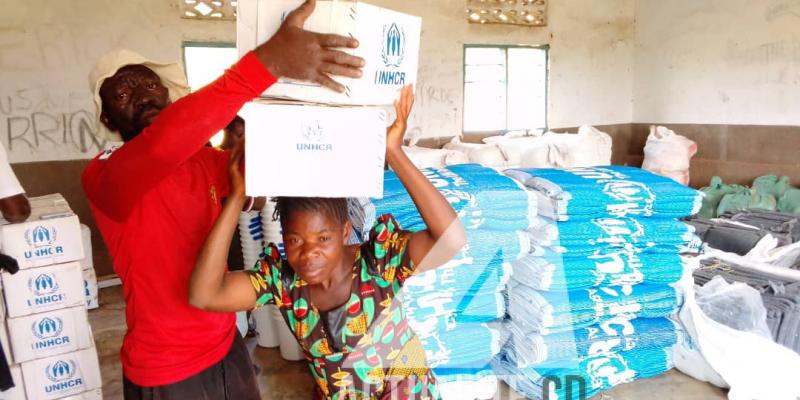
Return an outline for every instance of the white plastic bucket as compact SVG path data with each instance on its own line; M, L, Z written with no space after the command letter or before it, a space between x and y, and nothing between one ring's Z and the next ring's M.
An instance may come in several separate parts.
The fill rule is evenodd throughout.
M277 308L273 305L266 305L268 306L261 307L253 311L252 314L255 321L257 335L257 345L261 347L270 348L274 348L279 346L279 341L277 328L273 318L271 308Z
M286 324L277 307L271 307L274 325L277 327L281 357L289 361L297 361L305 359L303 353L294 335Z

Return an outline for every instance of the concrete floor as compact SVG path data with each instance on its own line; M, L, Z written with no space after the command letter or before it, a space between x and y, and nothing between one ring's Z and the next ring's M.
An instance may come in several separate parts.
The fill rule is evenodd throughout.
M104 399L122 400L122 383L119 353L126 327L124 316L124 306L120 286L100 290L100 308L89 312L89 318L93 329L102 371ZM254 340L249 340L248 344L252 351L253 360L262 368L258 378L262 399L276 400L310 399L313 384L303 362L288 362L281 359L278 349L267 349L256 347ZM705 383L693 379L674 370L658 378L643 380L621 386L597 396L595 400L628 400L652 398L662 400L706 400L727 398L724 391ZM495 400L520 400L524 398L511 390L503 384Z

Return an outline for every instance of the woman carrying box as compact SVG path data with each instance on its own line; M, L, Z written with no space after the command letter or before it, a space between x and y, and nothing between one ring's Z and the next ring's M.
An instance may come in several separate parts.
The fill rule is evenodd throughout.
M278 198L276 208L283 230L286 258L282 259L275 244L269 244L256 267L246 272L225 272L225 260L241 207L245 201L244 181L239 166L243 150L240 142L232 153L230 172L232 193L199 255L190 284L190 302L200 308L211 311L237 311L270 304L277 305L303 350L317 385L317 397L329 399L380 398L394 394L401 398L422 399L439 397L434 378L427 365L423 348L408 324L399 299L395 301L406 279L416 272L436 267L450 260L465 243L464 229L448 202L414 166L402 151L401 145L414 98L411 87L405 87L395 105L397 118L387 131L386 159L413 199L428 229L414 233L402 230L391 215L381 216L363 245L347 245L351 230L345 199L299 198Z

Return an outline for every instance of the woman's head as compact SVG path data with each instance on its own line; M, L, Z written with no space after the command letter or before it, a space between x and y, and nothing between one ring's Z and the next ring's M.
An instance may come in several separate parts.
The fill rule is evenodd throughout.
M310 284L317 284L331 278L331 274L341 262L343 251L349 239L351 227L348 216L347 200L342 198L313 198L277 197L274 219L281 221L286 256L288 261L300 278Z

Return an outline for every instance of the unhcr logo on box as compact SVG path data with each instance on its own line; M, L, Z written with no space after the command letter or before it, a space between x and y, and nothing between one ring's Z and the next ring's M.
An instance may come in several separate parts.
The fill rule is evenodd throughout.
M295 144L298 151L333 151L332 144L328 143L325 143L325 132L319 120L317 120L307 123L303 123L301 130L302 141Z
M384 26L383 33L383 40L381 58L386 68L400 68L405 58L406 42L405 31L395 23ZM375 83L382 85L405 85L405 80L406 76L405 72L386 70L378 70L375 74Z
M47 384L45 387L45 393L52 394L66 391L82 385L83 385L83 380L79 377L75 377L77 370L75 362L71 360L60 360L47 366L45 372L47 377L52 383Z
M42 273L37 276L29 278L28 285L30 292L34 295L34 299L28 299L27 302L29 306L41 306L59 303L64 301L64 294L59 292L59 285L54 275L47 273Z
M40 225L25 231L25 239L28 244L30 249L24 252L24 256L26 260L45 258L64 253L63 247L54 245L57 238L57 232L55 228Z
M54 318L46 317L37 321L32 324L32 330L34 335L38 340L31 345L34 350L41 350L62 347L70 344L70 340L69 336L61 336L63 329L63 320L60 318Z

